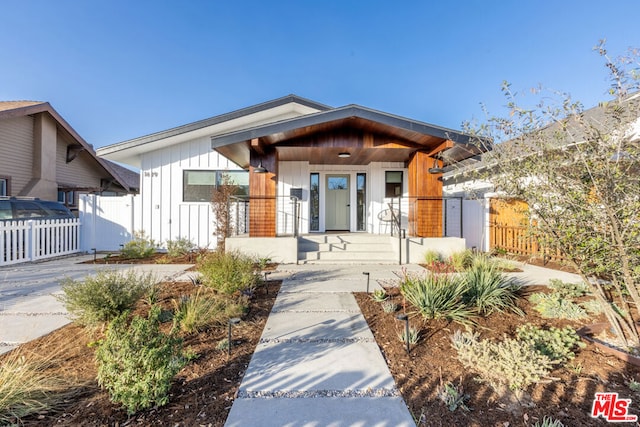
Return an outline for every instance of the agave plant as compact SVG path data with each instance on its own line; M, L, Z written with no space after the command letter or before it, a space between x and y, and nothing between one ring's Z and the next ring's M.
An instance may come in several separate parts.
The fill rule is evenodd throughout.
M382 302L386 300L387 300L388 296L385 290L383 289L377 289L372 293L371 298L376 302Z
M517 305L518 294L520 287L516 285L493 264L489 262L480 261L475 263L465 273L463 277L466 287L463 297L464 302L469 305L477 308L478 312L484 315L488 315L496 311L502 312L509 310L518 314L523 315L522 311Z
M457 277L453 276L429 273L422 278L405 277L400 286L400 291L407 301L413 305L416 311L426 319L444 319L468 325L473 323L472 318L475 314L474 309L467 307L462 300L466 289L464 281Z

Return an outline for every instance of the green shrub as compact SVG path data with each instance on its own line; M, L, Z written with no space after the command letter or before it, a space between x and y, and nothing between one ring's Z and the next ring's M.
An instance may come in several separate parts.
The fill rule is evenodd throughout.
M564 299L571 299L580 297L589 294L589 288L582 282L574 283L570 283L564 282L558 279L551 279L549 282L549 288L552 289L554 294L558 295L559 298Z
M589 314L594 315L598 315L603 313L604 311L602 306L597 300L593 299L589 299L587 300L579 303L580 307L581 307Z
M174 240L169 240L166 242L167 250L167 255L172 258L174 258L186 255L196 248L196 245L192 241L187 238L183 237L178 237Z
M438 397L448 408L452 412L460 408L466 411L470 410L468 406L464 402L470 398L470 396L464 393L463 390L462 384L454 385L453 383L449 382L443 384L441 379L441 384L437 391L438 391Z
M257 265L260 270L264 270L268 265L271 261L271 258L265 257L260 257L262 258L258 258L258 259L256 262Z
M382 302L387 300L388 296L385 290L383 289L376 289L371 295L371 299L376 302Z
M548 357L535 350L529 343L505 337L502 341L495 342L487 340L479 340L476 333L456 331L452 338L453 346L457 352L457 357L464 366L478 373L482 379L496 389L500 389L501 386L507 386L514 391L522 391L532 384L549 375L552 368L552 362Z
M418 343L420 339L420 330L414 327L410 327L407 335L406 327L402 329L402 332L398 332L398 337L400 341L406 344L407 342L412 345L414 345Z
M393 313L397 311L399 307L398 308L398 304L394 302L389 300L386 300L381 303L382 308L385 313Z
M502 273L491 263L476 262L464 274L464 280L466 284L466 288L463 298L464 302L469 305L476 308L480 314L487 315L497 311L501 312L509 310L518 314L523 315L524 313L518 308L517 303L518 295L520 287L516 285Z
M424 260L425 264L431 264L442 260L441 259L440 253L434 250L429 250L424 253Z
M138 232L134 232L134 238L130 241L124 244L123 248L121 251L122 256L126 258L139 259L150 257L152 255L156 252L157 246L156 242L152 239L148 238L142 230Z
M462 298L465 292L466 288L464 281L455 276L441 275L429 273L422 278L407 277L401 282L400 289L402 294L415 308L425 319L444 319L457 322L463 324L469 324L473 323L471 318L476 314L474 310L464 305Z
M253 289L260 281L260 276L258 272L254 270L254 261L251 257L235 252L225 252L217 251L209 254L202 259L197 270L202 274L202 280L203 284L210 287L218 292L228 295L235 293Z
M77 281L69 279L62 282L62 288L63 294L57 297L65 306L67 310L78 323L87 326L95 326L101 323L106 322L116 317L126 310L131 309L140 298L146 294L150 294L156 283L156 278L152 274L137 275L132 269L127 272L109 271L100 271L94 276L86 277L84 281Z
M173 301L175 313L174 316L174 323L178 329L186 333L191 333L201 331L214 324L224 324L229 318L242 316L244 310L244 306L227 298L217 295L211 294L207 294L198 289L195 295L187 296L178 301Z
M560 420L554 419L555 418L544 416L542 422L538 421L532 426L534 427L564 427L564 425Z
M517 329L517 335L520 340L528 343L537 351L546 356L555 364L563 364L574 358L575 354L573 351L575 347L585 347L575 330L570 327L566 327L561 329L552 327L547 330L544 330L530 324L526 324Z
M122 404L126 409L128 414L132 414L140 410L149 408L155 405L162 406L168 402L170 385L174 377L189 361L182 349L182 340L173 334L166 335L159 330L159 318L161 310L157 307L152 307L147 318L135 316L129 325L127 321L128 311L113 320L109 326L104 340L99 344L96 354L98 369L98 383L107 390L112 402Z
M450 257L450 262L453 266L456 271L461 272L466 270L472 265L474 257L473 253L470 249L466 249L466 250L458 252L453 253Z
M556 293L547 294L543 293L534 293L529 297L529 301L534 305L534 309L540 313L543 318L556 318L574 320L587 318L588 316L585 310L577 304L570 300L564 299Z

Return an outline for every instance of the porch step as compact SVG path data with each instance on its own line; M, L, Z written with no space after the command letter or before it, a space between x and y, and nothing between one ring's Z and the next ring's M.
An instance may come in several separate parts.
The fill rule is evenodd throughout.
M300 263L306 264L337 263L364 264L368 263L383 264L392 264L397 263L397 255L393 252L389 236L384 235L357 234L339 234L307 235L298 239L298 258Z

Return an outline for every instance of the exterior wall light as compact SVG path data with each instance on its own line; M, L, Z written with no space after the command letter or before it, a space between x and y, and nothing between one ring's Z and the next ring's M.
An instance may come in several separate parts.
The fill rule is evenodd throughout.
M438 166L438 161L436 157L434 157L434 160L433 167L429 168L428 171L429 174L439 174L444 173L444 169L442 167Z
M342 152L338 154L338 157L341 158L348 158L352 155L348 152Z
M260 162L258 166L254 168L253 172L256 173L266 173L267 171L267 170L262 164L262 160L260 160Z

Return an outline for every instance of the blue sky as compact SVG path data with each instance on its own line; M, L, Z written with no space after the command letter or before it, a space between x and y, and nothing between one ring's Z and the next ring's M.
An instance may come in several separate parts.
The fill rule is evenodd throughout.
M347 0L297 1L24 0L3 0L0 15L0 100L47 100L90 143L97 148L238 109L293 93L334 107L356 104L458 130L464 120L482 119L481 102L496 115L504 101L499 88L505 79L522 91L539 84L568 92L589 107L606 98L607 79L603 60L591 49L604 37L611 54L623 55L629 47L640 47L640 0L470 1L351 1Z

